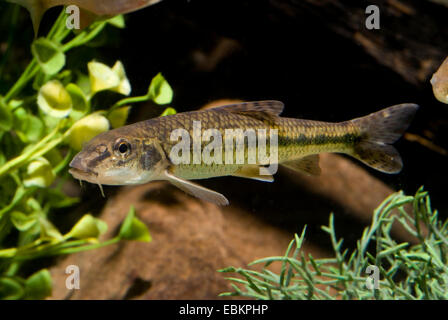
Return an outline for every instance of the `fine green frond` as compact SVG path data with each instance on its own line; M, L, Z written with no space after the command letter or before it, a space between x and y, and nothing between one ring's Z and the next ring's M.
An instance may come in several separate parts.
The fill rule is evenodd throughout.
M233 283L234 291L223 295L242 296L257 299L355 299L359 300L382 299L447 299L448 273L447 259L448 245L447 241L448 237L447 222L438 220L438 211L432 209L429 196L421 187L414 196L405 196L402 191L392 194L374 211L371 224L365 229L353 250L343 249L343 239L338 239L334 225L334 215L330 215L328 226L321 227L329 235L334 253L332 258L315 258L309 254L305 254L301 248L305 239L305 227L300 237L296 234L283 256L269 257L254 261L250 265L264 264L260 271L229 267L219 272L236 273L239 277L226 278ZM415 241L410 242L397 242L391 234L393 224L402 226ZM279 275L268 268L275 262L282 263Z

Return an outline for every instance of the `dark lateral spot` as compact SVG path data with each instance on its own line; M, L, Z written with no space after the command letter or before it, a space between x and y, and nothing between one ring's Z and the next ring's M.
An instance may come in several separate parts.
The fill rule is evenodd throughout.
M161 156L159 152L154 146L150 145L144 145L143 148L143 153L140 159L140 162L142 169L147 170L151 170L155 164L156 164L161 160Z
M131 285L128 289L126 293L123 298L125 300L129 300L137 297L140 296L150 289L153 283L149 280L145 280L139 277L136 277L133 281Z

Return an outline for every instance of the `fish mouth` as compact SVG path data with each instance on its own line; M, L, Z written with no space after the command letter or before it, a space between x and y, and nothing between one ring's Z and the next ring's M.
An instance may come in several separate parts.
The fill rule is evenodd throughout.
M90 170L87 170L87 171L76 168L71 168L70 170L69 168L69 173L72 174L73 177L77 179L86 180L85 178L92 177L96 177L99 175L95 172Z
M69 165L70 167L69 172L74 178L80 180L84 180L93 183L97 183L98 173L84 166L83 164L78 157L75 157L71 162Z

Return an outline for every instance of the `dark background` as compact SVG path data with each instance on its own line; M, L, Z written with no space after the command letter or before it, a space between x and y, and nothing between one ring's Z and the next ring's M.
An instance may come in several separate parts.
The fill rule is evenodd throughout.
M135 94L145 92L150 78L158 72L162 72L174 89L175 97L172 105L179 111L194 110L213 100L229 98L247 100L277 99L283 101L286 106L283 116L330 121L341 121L364 115L394 104L409 102L418 103L421 107L408 132L423 136L432 133L430 140L443 148L448 147L444 137L447 131L448 107L435 100L429 81L431 73L422 76L416 81L383 64L348 34L354 27L363 33L384 35L387 46L384 51L400 52L405 50L403 38L425 47L413 57L417 66L423 59L434 59L438 65L444 60L437 57L448 55L448 42L442 38L446 33L448 9L425 1L406 1L417 10L413 15L395 15L389 12L388 1L377 1L381 11L381 30L366 30L363 10L371 3L364 1L340 1L345 5L335 5L322 2L321 6L313 6L314 1L218 0L194 0L189 1L164 1L154 6L127 16L127 27L120 36L120 46L106 53L110 60L121 59L124 63ZM435 207L446 210L446 156L413 142L402 139L396 144L403 158L404 170L398 175L387 175L368 169L374 175L396 189L402 189L412 195L422 184L430 192ZM425 56L427 47L439 49L435 56ZM142 114L135 110L133 120L141 120ZM347 19L351 19L350 26L346 27Z

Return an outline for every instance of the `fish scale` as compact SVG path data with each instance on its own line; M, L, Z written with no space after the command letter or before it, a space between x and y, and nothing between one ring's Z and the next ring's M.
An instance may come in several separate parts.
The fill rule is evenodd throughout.
M160 140L163 148L167 154L178 141L171 141L170 136L173 130L183 128L189 132L190 137L193 137L193 121L199 121L201 125L201 135L208 129L217 129L223 138L223 149L226 129L240 129L244 131L250 129L256 130L261 129L267 129L267 149L269 145L270 139L269 129L278 129L278 158L279 162L297 159L312 154L324 152L344 152L351 148L356 138L360 137L359 131L351 122L335 123L287 118L278 118L273 122L260 120L237 114L212 109L196 112L190 112L148 120L142 123L142 133L149 133L148 138L154 138L154 132L150 129L156 127L161 129L156 135ZM217 173L230 174L239 169L242 165L225 164L225 154L223 150L222 164L207 164L203 161L199 164L184 164L176 165L176 173L185 178L207 178ZM248 148L246 139L245 146L245 155L244 159L246 164L248 159ZM210 142L202 141L201 151ZM190 159L193 159L193 151L191 147ZM234 149L234 157L238 150Z

